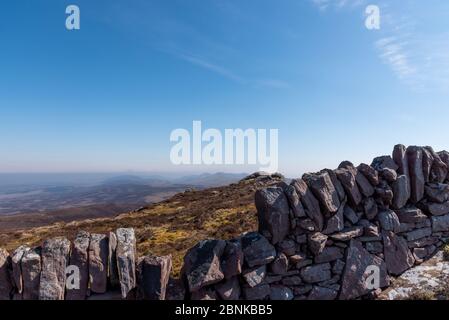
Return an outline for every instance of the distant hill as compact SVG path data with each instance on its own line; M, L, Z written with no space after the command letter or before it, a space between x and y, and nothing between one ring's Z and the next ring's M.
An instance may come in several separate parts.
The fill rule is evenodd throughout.
M195 186L207 187L211 187L222 186L237 182L247 176L249 175L245 173L239 173L235 174L229 173L224 173L215 173L213 174L207 173L196 175L186 176L172 181L176 183Z
M73 239L76 233L80 230L97 233L106 233L121 227L130 227L135 228L139 255L151 254L160 255L172 254L173 258L175 275L179 272L186 250L194 246L198 241L210 238L229 239L251 230L257 230L256 209L254 205L254 195L256 190L282 181L277 176L272 178L243 180L230 185L210 188L201 190L180 192L163 201L151 204L139 209L118 215L108 213L110 216L100 217L102 207L90 207L85 209L98 216L95 218L86 218L84 209L69 217L59 212L41 214L0 217L0 246L9 250L14 250L20 244L37 245L41 244L42 240L57 236L63 236ZM198 181L218 181L219 175L197 175ZM104 207L104 213L112 207ZM233 180L239 176L235 175Z
M133 175L123 175L114 177L106 179L102 183L102 185L109 185L132 184L139 185L156 186L169 186L174 184L167 179L165 179L161 176L144 177Z

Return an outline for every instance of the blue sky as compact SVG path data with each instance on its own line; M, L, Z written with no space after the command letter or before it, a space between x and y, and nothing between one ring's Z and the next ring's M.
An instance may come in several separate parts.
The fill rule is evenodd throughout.
M313 0L223 0L89 1L20 0L3 3L0 12L0 172L183 171L243 171L252 169L240 166L222 167L175 167L169 162L170 132L177 128L191 128L193 120L202 120L204 128L279 128L279 151L280 171L290 176L327 167L336 167L342 159L368 163L374 156L390 153L395 143L431 145L438 149L449 149L449 2L444 0L415 1ZM79 5L81 12L81 31L65 30L65 7L70 4ZM381 8L381 30L365 29L365 9L369 3Z

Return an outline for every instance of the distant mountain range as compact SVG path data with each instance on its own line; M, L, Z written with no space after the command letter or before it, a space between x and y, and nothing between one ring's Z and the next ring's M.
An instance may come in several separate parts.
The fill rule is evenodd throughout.
M93 178L73 177L68 180L66 174L63 179L54 175L50 179L47 175L40 181L34 175L28 184L25 175L19 178L20 183L5 185L0 185L0 215L53 214L70 216L75 213L85 216L83 211L92 212L98 217L103 212L108 216L112 214L135 209L148 204L164 200L176 194L190 188L201 189L226 185L237 182L247 174L216 173L212 174L206 173L202 174L179 177L165 177L161 175L140 175L128 174L113 176L107 176L101 181L91 186ZM102 176L95 176L95 180Z
M226 185L237 182L249 174L241 173L237 174L218 172L220 173L206 173L194 175L183 176L179 178L168 178L161 176L142 177L134 175L123 175L110 178L105 180L102 184L135 184L156 186L167 187L167 186L180 185L198 187L214 187Z

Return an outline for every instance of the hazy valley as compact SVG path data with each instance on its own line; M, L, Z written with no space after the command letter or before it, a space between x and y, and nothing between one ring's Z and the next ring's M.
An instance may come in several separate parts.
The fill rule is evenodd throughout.
M41 181L35 181L29 178L14 184L8 184L8 178L2 179L3 183L0 187L0 230L8 230L39 226L56 222L68 222L76 220L115 216L120 213L135 210L146 205L164 200L180 192L190 189L201 189L225 185L240 180L245 174L233 174L217 173L215 174L205 174L177 177L122 175L108 177L104 176L91 176L76 180L72 177L54 177L50 179L42 177Z

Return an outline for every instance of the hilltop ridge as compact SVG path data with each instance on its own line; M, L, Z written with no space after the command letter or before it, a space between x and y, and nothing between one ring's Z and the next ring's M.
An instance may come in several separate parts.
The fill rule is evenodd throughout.
M0 246L9 250L13 250L21 245L40 245L43 240L58 236L64 236L72 240L80 229L94 233L104 233L110 230L125 226L134 228L136 233L138 253L142 255L150 254L161 255L172 254L175 274L179 273L182 263L182 259L188 249L201 240L209 238L233 238L244 232L257 230L257 214L254 202L254 195L256 190L281 182L283 176L260 173L251 175L233 184L201 190L190 190L178 193L166 200L149 205L133 211L124 213L113 217L106 217L68 222L59 222L37 227L31 227L1 232L0 237Z

